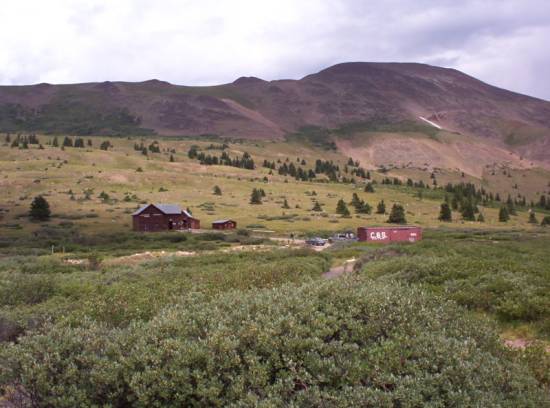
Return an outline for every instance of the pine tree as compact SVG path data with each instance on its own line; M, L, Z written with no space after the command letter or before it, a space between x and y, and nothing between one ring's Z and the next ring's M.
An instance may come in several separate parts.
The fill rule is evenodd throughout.
M381 200L378 204L376 213L379 214L385 214L386 212L386 207L384 201L385 200Z
M49 219L51 214L49 204L46 199L42 196L38 196L34 198L33 203L31 203L29 215L32 219L40 221L45 221Z
M52 146L55 147L59 147L59 144L57 136L55 136L52 141Z
M405 211L402 205L398 204L394 204L392 207L389 217L387 221L389 223L404 224L406 223L405 212Z
M361 201L358 196L357 193L353 193L351 202L349 203L352 205L357 208L361 203Z
M73 145L72 139L70 139L70 138L66 136L64 139L63 144L64 147L72 147Z
M475 219L475 211L474 206L471 200L469 198L464 204L461 213L464 220L470 221L474 221Z
M250 204L259 205L257 204L262 204L262 194L260 190L255 188L252 191L250 200Z
M344 217L348 217L350 214L349 210L346 204L343 199L340 199L337 204L336 213L341 215Z
M6 133L5 140L8 145L11 141L11 137L10 133Z
M452 220L452 212L450 207L448 203L446 202L445 202L441 204L440 213L438 218L440 221L451 222Z
M171 153L169 161L172 162L176 161L175 160L173 155Z
M500 210L499 211L499 221L502 222L507 222L510 218L507 206L501 206Z
M541 223L541 226L546 226L550 225L550 216L546 216L542 219Z
M371 214L372 210L372 207L366 202L362 200L361 200L359 204L355 206L356 210L356 213L361 214Z
M536 220L536 216L534 212L535 211L531 211L530 210L529 215L528 223L533 224L537 224L538 222L537 218Z
M285 197L282 207L284 209L289 209L290 207L286 198Z
M365 189L364 191L368 193L374 193L375 191L373 186L371 182L370 182L366 184Z
M216 195L220 196L222 195L222 191L220 187L217 185L215 185L213 189L213 194Z
M482 213L480 212L477 218L477 221L480 222L485 222L485 219Z
M87 142L88 147L92 147L92 140L90 139L88 139Z
M320 212L323 211L321 204L317 201L315 201L315 203L312 209L312 211Z
M510 215L517 215L517 214L514 203L510 195L509 194L506 203L508 211Z

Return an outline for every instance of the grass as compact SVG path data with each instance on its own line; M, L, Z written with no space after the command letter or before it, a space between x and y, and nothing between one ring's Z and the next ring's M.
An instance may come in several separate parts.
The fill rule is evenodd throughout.
M344 219L335 214L336 204L340 197L349 202L354 192L374 207L383 198L389 209L394 202L402 203L406 207L408 222L431 228L442 224L437 219L442 193L425 191L421 200L417 191L405 187L377 186L374 194L363 193L362 186L322 182L298 182L291 178L268 174L270 170L259 167L265 158L271 161L305 159L307 168L313 167L316 159L332 160L343 168L348 160L338 152L295 142L276 142L252 141L241 143L231 143L228 152L232 157L249 151L258 166L255 171L223 166L203 166L187 158L186 153L191 145L207 146L211 141L159 139L162 153L151 153L146 157L132 148L138 139L92 137L94 147L85 149L67 148L63 151L45 144L51 137L39 136L45 148L41 150L31 145L29 150L10 149L8 145L0 145L0 183L3 194L0 216L0 235L10 237L27 236L38 232L43 228L42 224L30 222L26 216L30 203L34 196L43 194L50 203L54 217L46 226L57 228L63 222L70 221L83 233L91 235L113 232L122 233L131 229L131 213L143 202L172 202L190 208L206 228L216 219L225 218L235 219L241 225L263 224L267 230L286 235L292 233L304 235L313 230L329 230L353 229L364 224L380 225L385 223L387 215L362 215ZM511 178L502 174L496 174L481 180L468 176L466 181L475 182L489 190L494 189L504 197L507 193L521 193L536 201L538 196L547 190L548 174L543 170L524 170ZM528 215L524 209L505 226L497 221L497 209L483 209L486 220L484 224L463 222L456 216L451 226L461 228L532 228L527 222ZM371 171L372 176L379 181L384 177L398 177L429 181L429 173L420 169L399 169L383 174ZM268 193L262 205L249 205L251 189L262 187ZM459 173L448 171L437 175L439 183L465 181ZM97 145L108 138L115 147L109 151L99 150ZM323 205L325 213L321 214L311 212L315 198ZM214 185L220 185L223 196L212 195ZM98 196L104 190L111 199L103 202ZM176 150L174 164L169 161L171 149ZM285 197L291 208L287 210L281 208ZM90 199L85 199L85 191L91 192ZM318 194L314 197L307 193L312 191ZM70 199L69 191L73 192L74 200ZM518 190L512 189L515 184L520 185Z

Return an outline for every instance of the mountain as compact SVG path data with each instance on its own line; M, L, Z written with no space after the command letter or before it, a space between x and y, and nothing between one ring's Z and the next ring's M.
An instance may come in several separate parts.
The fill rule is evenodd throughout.
M243 138L278 139L312 129L331 138L344 147L351 145L343 142L355 134L369 131L396 134L412 131L429 134L441 130L466 143L479 143L490 152L493 145L503 155L510 153L519 161L524 158L550 165L550 102L512 92L489 85L456 70L414 63L377 63L355 62L336 65L298 80L282 80L266 81L253 77L242 77L229 84L206 87L180 86L157 80L136 83L112 82L60 85L0 86L0 131L34 131L77 134L122 134L197 135L207 134Z

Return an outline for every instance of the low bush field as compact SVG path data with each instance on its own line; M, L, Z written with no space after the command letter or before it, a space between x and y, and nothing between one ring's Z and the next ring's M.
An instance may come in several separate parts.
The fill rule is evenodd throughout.
M529 324L539 336L550 339L550 235L542 231L533 233L521 232L498 232L466 231L461 232L441 231L427 231L424 241L413 245L396 245L381 247L365 246L347 249L347 254L364 254L363 259L358 266L369 277L380 280L396 280L408 283L420 284L429 289L471 309L487 312L497 317L504 324Z
M366 278L352 277L253 291L230 291L213 298L201 293L188 293L183 303L163 310L150 321L136 320L123 329L116 329L88 318L77 327L60 324L48 326L1 351L0 381L9 397L13 392L35 406L73 407L78 406L154 407L207 406L305 406L380 406L540 407L546 397L529 370L501 346L498 336L486 321L477 319L455 305L412 288L394 283L374 283Z
M44 321L63 320L77 326L82 319L89 318L107 325L121 327L129 324L134 320L148 320L164 307L179 301L189 293L202 293L206 296L214 296L222 292L235 289L244 290L273 287L289 282L301 282L318 277L328 268L329 262L326 256L305 250L277 251L254 253L217 254L192 257L168 257L133 265L107 265L96 270L90 270L80 265L68 265L51 256L21 258L0 262L0 317L22 329L39 325Z

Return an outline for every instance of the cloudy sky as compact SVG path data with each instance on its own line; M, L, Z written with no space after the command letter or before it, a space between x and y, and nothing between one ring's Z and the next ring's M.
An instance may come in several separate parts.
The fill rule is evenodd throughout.
M550 1L546 0L299 0L115 0L7 0L2 2L0 30L0 84L61 83L112 80L137 81L156 78L178 84L203 85L231 82L239 76L252 75L267 79L298 78L336 63L348 61L415 61L456 68L495 85L550 100Z

